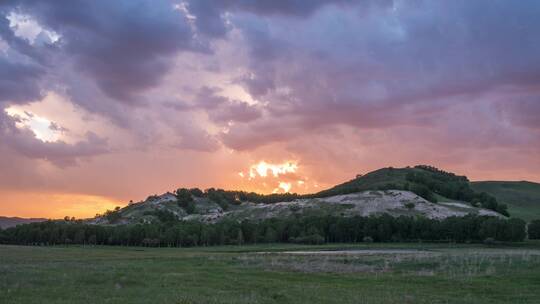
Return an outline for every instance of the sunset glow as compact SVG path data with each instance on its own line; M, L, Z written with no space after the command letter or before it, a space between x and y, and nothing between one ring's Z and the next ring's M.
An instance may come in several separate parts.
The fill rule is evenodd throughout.
M281 190L285 193L290 192L290 191L292 187L291 183L283 182L279 182L279 186L274 191L274 193L278 193L280 189Z
M277 193L282 192L284 193L293 191L305 192L306 188L305 179L308 179L302 175L297 161L291 160L275 163L264 161L260 161L250 166L247 172L239 172L238 174L241 178L246 180L249 184L254 185L255 191L263 193Z
M254 178L258 176L261 177L267 177L269 172L275 177L285 174L290 173L295 173L298 168L297 163L292 161L285 162L281 164L273 164L262 161L260 162L251 166L249 172L249 177Z
M104 197L81 194L67 194L40 192L19 193L15 192L3 193L2 202L2 214L6 216L10 216L52 218L62 218L66 216L81 218L87 218L92 217L99 212L101 213L107 210L112 210L117 206L125 206L124 202L117 201ZM25 201L25 204L20 204L19 201Z

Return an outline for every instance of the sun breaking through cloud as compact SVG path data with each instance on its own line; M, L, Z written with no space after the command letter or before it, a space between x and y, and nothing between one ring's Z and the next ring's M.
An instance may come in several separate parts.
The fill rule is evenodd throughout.
M306 177L302 177L299 173L300 168L297 160L290 160L277 163L268 162L263 160L251 165L246 172L240 172L238 173L240 177L248 181L259 189L270 187L271 193L290 192L293 190L293 185L295 185L294 189L300 190L305 188Z
M267 177L269 172L271 173L273 177L278 177L281 175L289 173L295 173L298 168L297 161L287 161L280 164L276 164L268 163L264 161L260 161L260 162L251 166L249 170L249 178L252 179L258 176L261 177Z
M20 109L16 107L10 107L6 109L5 108L5 112L16 121L15 125L21 129L27 129L34 133L35 137L40 140L44 142L53 142L59 140L62 134L65 130L64 128L46 118L37 115L31 112L25 111Z

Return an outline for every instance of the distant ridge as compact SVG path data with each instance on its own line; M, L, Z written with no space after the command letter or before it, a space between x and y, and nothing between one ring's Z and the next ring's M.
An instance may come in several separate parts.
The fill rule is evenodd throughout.
M30 218L10 217L6 217L0 216L0 228L4 229L17 226L17 225L30 223L47 221L47 219L41 218Z

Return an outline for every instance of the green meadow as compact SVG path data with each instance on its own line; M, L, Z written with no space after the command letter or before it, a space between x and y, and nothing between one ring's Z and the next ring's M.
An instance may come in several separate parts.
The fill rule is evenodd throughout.
M21 303L175 303L183 304L214 303L476 303L540 303L540 242L526 242L522 243L493 245L443 244L347 244L312 246L280 244L276 245L187 248L84 247L42 247L0 246L0 302L4 304Z
M515 182L493 181L487 181L483 182L474 182L470 184L475 191L486 192L496 197L498 201L507 204L511 216L529 221L537 219L540 219L540 184L525 181Z

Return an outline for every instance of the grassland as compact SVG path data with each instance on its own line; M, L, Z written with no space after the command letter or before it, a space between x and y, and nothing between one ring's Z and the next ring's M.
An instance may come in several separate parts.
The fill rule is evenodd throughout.
M497 200L508 205L508 209L512 217L522 218L527 221L535 219L540 219L540 184L524 181L516 182L494 181L487 181L483 182L475 182L471 183L471 187L476 191L482 192L486 192L497 198Z
M257 303L540 303L540 243L530 243L493 247L478 245L417 244L372 244L317 246L279 245L172 249L168 248L75 247L32 247L0 246L0 303ZM353 249L357 251L319 253L314 250Z

